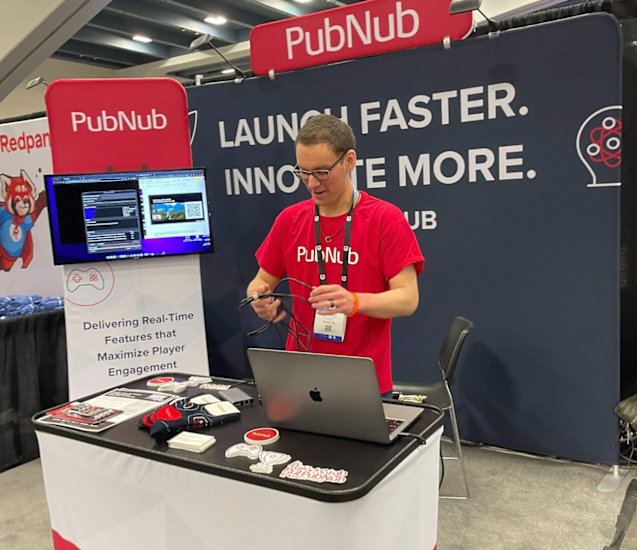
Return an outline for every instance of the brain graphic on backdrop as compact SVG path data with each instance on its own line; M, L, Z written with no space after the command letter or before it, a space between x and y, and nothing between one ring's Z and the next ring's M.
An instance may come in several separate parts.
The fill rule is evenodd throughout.
M599 110L588 117L580 127L577 137L577 148L580 158L592 176L592 182L587 183L589 187L608 186L621 186L620 171L622 155L622 106L611 106Z

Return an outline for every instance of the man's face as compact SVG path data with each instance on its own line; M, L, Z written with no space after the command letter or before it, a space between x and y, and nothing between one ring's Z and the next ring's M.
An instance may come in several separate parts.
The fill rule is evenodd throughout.
M314 176L310 176L308 181L304 182L314 201L319 206L324 206L337 202L351 186L348 175L356 161L354 151L349 151L340 162L335 165L329 174L329 178L325 181L318 181ZM305 171L320 170L327 170L331 168L340 156L336 154L327 143L306 146L299 143L296 148L297 166ZM354 160L352 165L352 156Z

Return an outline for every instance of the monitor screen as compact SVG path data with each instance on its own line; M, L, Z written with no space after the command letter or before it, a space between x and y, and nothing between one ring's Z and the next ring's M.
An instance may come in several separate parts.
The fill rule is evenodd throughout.
M192 254L212 252L213 247L204 168L174 170L66 175L51 175L45 177L49 208L54 260L56 265L154 256Z

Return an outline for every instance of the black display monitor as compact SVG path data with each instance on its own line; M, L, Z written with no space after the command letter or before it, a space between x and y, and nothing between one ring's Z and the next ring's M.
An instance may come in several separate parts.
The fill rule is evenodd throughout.
M213 244L204 167L173 170L62 175L47 175L45 178L49 209L54 261L56 265L157 256L169 256L213 252Z

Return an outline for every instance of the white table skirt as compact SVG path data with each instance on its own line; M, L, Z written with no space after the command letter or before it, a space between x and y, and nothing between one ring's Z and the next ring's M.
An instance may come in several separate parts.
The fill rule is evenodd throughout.
M55 435L36 431L40 447L44 479L56 550L228 550L232 549L279 550L435 550L437 530L439 457L441 428L365 496L353 501L341 503L323 502L251 484L167 464ZM274 476L283 468L276 466Z

